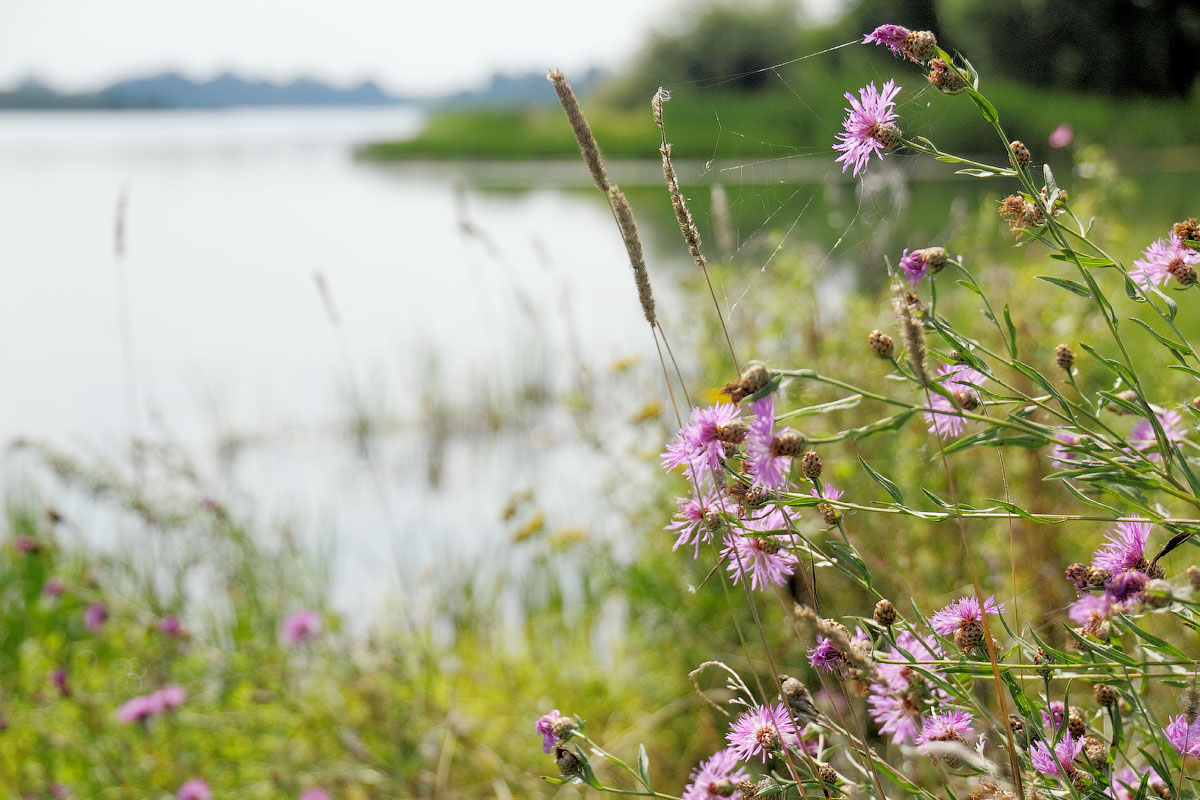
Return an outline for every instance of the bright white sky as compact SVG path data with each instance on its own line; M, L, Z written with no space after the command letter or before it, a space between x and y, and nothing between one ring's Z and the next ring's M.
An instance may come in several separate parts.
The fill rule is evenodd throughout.
M591 66L618 68L643 42L650 28L668 26L674 15L696 5L678 0L603 0L589 4L576 0L482 0L475 2L433 0L0 0L0 88L7 88L32 75L62 90L93 90L118 79L174 69L200 79L228 70L253 78L284 80L306 75L344 84L371 77L398 94L434 94L478 86L495 71L524 72L558 66L569 75ZM826 11L839 5L839 0L796 0L806 7Z

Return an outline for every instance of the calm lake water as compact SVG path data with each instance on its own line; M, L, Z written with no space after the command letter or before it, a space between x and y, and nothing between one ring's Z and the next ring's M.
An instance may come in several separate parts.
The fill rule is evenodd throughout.
M131 435L191 453L216 496L260 520L290 520L322 551L332 547L335 599L357 608L397 587L398 574L410 588L447 560L503 553L512 529L499 516L511 494L532 487L551 527L581 527L602 536L608 518L601 466L614 458L587 441L568 414L537 409L541 392L570 390L584 367L600 382L613 362L633 358L652 365L653 344L636 303L623 248L600 197L548 188L506 193L473 189L468 166L384 168L354 161L354 144L414 133L421 118L406 109L7 114L0 117L0 296L0 439L28 438L128 468ZM21 499L48 481L26 455L10 453L2 467L10 498ZM77 531L104 542L105 515L81 499L64 510ZM121 192L127 192L124 259L114 257L115 212ZM653 397L630 397L606 412L630 415ZM361 417L377 432L360 441L349 433ZM333 309L317 288L320 273Z

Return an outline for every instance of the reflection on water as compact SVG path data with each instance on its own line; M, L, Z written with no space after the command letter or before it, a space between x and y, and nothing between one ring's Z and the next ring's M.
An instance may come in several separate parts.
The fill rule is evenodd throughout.
M460 187L453 170L382 169L353 161L350 148L359 141L411 132L419 120L408 110L342 110L0 115L0 218L10 221L0 242L0 333L6 343L0 377L0 437L33 437L79 452L125 453L129 435L183 445L224 487L248 489L260 517L292 517L337 549L336 597L361 606L365 588L388 588L397 562L411 578L449 554L462 556L497 547L506 535L498 512L512 492L532 485L557 523L595 528L586 503L600 488L599 455L566 412L547 412L538 399L573 389L586 371L596 380L617 359L652 356L653 347L633 295L624 250L598 197L547 190L497 196ZM133 361L132 376L123 371L113 242L114 210L122 186L129 192L125 261ZM6 460L6 483L15 488L34 479L27 460L14 455ZM630 415L646 401L635 397L609 413ZM317 272L327 286L335 317L317 289ZM135 387L132 420L127 408L127 376Z

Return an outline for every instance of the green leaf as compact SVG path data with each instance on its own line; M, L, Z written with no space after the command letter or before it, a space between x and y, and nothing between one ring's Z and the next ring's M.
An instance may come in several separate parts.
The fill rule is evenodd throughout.
M581 762L581 768L579 777L589 786L596 789L602 789L603 786L595 775L589 759L580 747L576 744L575 751Z
M989 170L974 168L963 168L965 169L956 170L955 174L967 175L976 177L985 178L1000 175L1001 173Z
M1175 357L1182 361L1184 358L1184 352L1187 345L1170 339L1156 331L1146 322L1136 317L1129 317L1130 320L1144 329L1155 339L1162 345L1168 349Z
M1008 332L1009 346L1010 352L1015 359L1018 353L1017 340L1017 333L1015 325L1012 321L1008 304L1005 304L1003 311L1004 318Z
M1007 687L1022 716L1027 718L1033 715L1034 709L1033 704L1021 688L1019 684L1009 671L1005 670L1000 672L1000 677Z
M1051 169L1048 164L1043 164L1043 171L1046 187L1047 200L1051 203L1057 198L1058 192L1058 187L1056 183ZM1046 210L1048 214L1053 210L1048 207Z
M1074 496L1082 502L1092 507L1112 513L1115 516L1120 516L1120 512L1115 508L1088 497L1067 480L1063 479L1061 482Z
M1090 269L1106 268L1116 266L1111 259L1083 255L1068 249L1060 252L1051 254L1050 258L1061 261L1071 263L1078 263L1085 268Z
M875 471L860 455L859 460L862 465L868 472L873 479L883 487L896 503L903 503L903 494L896 484L884 476Z
M1169 655L1173 658L1182 661L1187 661L1191 658L1184 654L1181 650L1162 639L1147 632L1126 615L1120 614L1115 618L1119 625L1125 627L1141 639L1152 649Z
M955 510L955 507L940 498L926 488L922 487L921 491L936 505L944 509L951 510Z
M641 781L647 790L652 791L650 783L649 768L649 758L644 744L639 744L639 748L637 764L638 771Z
M1067 290L1077 295L1091 299L1092 295L1089 289L1081 283L1070 279L1041 275L1036 275L1037 279L1054 285Z
M995 108L985 97L972 87L968 86L965 90L981 111L986 121L993 125L998 124L999 118L998 113Z
M851 577L857 579L868 588L872 586L870 573L865 563L852 547L831 538L824 546L836 556L835 567L846 573Z

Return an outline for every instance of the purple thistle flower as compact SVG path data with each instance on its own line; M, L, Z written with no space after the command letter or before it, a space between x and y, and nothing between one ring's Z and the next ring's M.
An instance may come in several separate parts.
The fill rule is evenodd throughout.
M1143 252L1140 258L1134 261L1133 268L1129 271L1130 278L1145 289L1149 289L1153 285L1162 285L1182 266L1194 266L1200 263L1200 253L1184 245L1175 233L1171 233L1168 239L1159 239L1148 246Z
M810 496L823 498L823 499L835 501L840 499L844 495L844 491L836 488L829 484L822 484L823 491L819 493L815 487L811 488L809 492Z
M1146 584L1149 579L1145 573L1135 570L1130 570L1117 573L1105 584L1105 598L1111 604L1120 604L1129 606L1141 600Z
M84 622L87 629L93 632L97 632L102 629L109 616L107 606L102 603L91 603L85 611L84 618Z
M930 621L931 625L936 632L944 636L951 636L957 630L973 621L982 621L982 616L978 599L972 595L955 601L931 616ZM990 615L998 615L1004 611L1004 604L995 602L994 596L989 596L984 602L983 611Z
M160 622L159 629L162 633L176 637L181 637L186 636L186 631L181 622L177 617L169 615L162 618Z
M65 584L62 579L55 577L49 577L46 581L43 587L43 594L48 597L60 597L65 591Z
M314 787L305 791L299 796L298 800L331 800L330 794L324 789L320 787Z
M753 477L755 486L778 490L784 488L791 459L787 456L779 454L774 431L774 405L772 397L769 395L748 404L756 416L747 424L746 448L748 473Z
M1088 622L1093 614L1097 614L1105 618L1109 617L1112 611L1110 601L1103 595L1087 594L1068 605L1068 617L1073 621L1082 625Z
M685 544L694 544L694 558L698 559L700 544L709 542L712 538L713 530L711 522L719 519L725 503L722 493L715 489L710 489L699 497L692 495L685 498L677 498L678 512L675 519L664 528L677 534L677 538L672 549L677 549Z
M743 769L738 769L738 757L731 749L724 749L715 753L708 759L700 763L689 776L690 782L682 794L682 800L715 800L715 798L733 798L739 800L742 796L740 791L729 792L730 788L740 782L749 778L749 774Z
M1042 713L1043 725L1052 731L1057 730L1062 727L1066 712L1065 704L1060 701L1053 701L1048 704L1049 711L1043 709Z
M195 778L188 781L179 787L176 796L177 800L211 800L212 796L212 792L206 782L199 778Z
M1165 785L1153 767L1140 767L1137 771L1129 766L1115 772L1112 777L1112 796L1117 800L1133 800L1141 784L1143 774L1148 776L1147 785L1153 792L1153 787Z
M128 700L119 707L116 713L116 718L119 722L127 724L145 719L153 715L157 711L148 696L137 696Z
M159 712L180 707L185 702L187 695L186 689L178 685L172 684L156 691L150 695L151 702L156 706Z
M68 676L64 667L60 666L54 669L51 674L51 680L58 689L62 697L71 697L71 692L68 683Z
M877 668L877 680L871 684L868 700L868 713L879 727L879 734L891 735L894 745L916 740L920 727L920 710L913 698L921 698L925 683L922 676L904 664L881 662L886 661L932 661L943 657L943 653L936 641L919 638L909 631L902 631L897 637L898 648L893 648L883 654ZM946 699L944 692L934 687L927 692L935 701Z
M821 637L815 647L808 649L809 662L812 667L828 672L835 672L843 665L845 661L841 653L828 637Z
M910 253L906 248L899 263L910 283L915 284L925 277L927 266L923 250L917 250Z
M865 168L871 155L875 154L881 159L887 143L894 144L894 137L885 131L897 118L894 100L900 88L890 80L884 84L882 92L878 91L873 82L859 91L860 100L849 93L844 94L850 104L843 125L844 131L838 134L838 141L832 148L843 153L835 161L843 164L843 173L852 167L855 178Z
M1074 129L1069 123L1063 122L1058 125L1048 138L1048 144L1053 148L1059 149L1065 147L1070 144L1074 137Z
M1030 755L1034 768L1043 774L1053 776L1060 776L1073 771L1071 765L1083 748L1083 739L1076 741L1069 732L1054 747L1053 755L1045 743L1041 741L1034 744Z
M1156 416L1168 442L1173 443L1182 441L1185 437L1187 432L1179 412L1172 410L1167 410L1160 413L1156 412ZM1135 450L1142 451L1152 448L1156 448L1158 444L1153 425L1148 419L1141 419L1132 428L1128 438L1130 444Z
M727 403L720 403L704 409L692 408L692 421L681 429L662 455L661 463L668 472L681 466L689 466L696 470L699 478L720 473L721 461L725 456L726 441L719 437L724 427L739 420L741 412L737 406Z
M873 31L865 35L861 43L887 46L896 56L905 57L913 61L917 60L904 50L905 41L910 34L909 30L901 26L892 24L886 24L878 27Z
M748 761L760 754L764 763L775 753L781 751L786 744L796 745L797 739L795 727L786 708L780 702L772 706L757 706L746 712L735 721L726 737L732 751L739 761Z
M923 414L928 430L944 439L957 435L962 432L967 421L960 416L960 411L946 398L939 394L931 394L930 410ZM943 365L938 372L944 377L940 385L952 394L962 393L966 396L970 396L987 381L987 377L980 372L966 365Z
M727 568L735 586L744 575L748 575L752 590L764 589L769 585L784 585L793 572L797 559L795 555L785 548L779 537L770 535L752 536L726 534L721 557L727 560Z
M1189 724L1184 715L1169 719L1169 725L1164 729L1164 733L1173 746L1183 755L1200 759L1200 717Z
M1133 513L1133 520L1126 522L1118 522L1115 530L1109 532L1103 547L1094 554L1092 562L1093 567L1106 570L1114 574L1128 570L1137 569L1144 570L1146 566L1144 555L1144 550L1152 523Z
M576 723L574 719L561 715L559 710L555 709L538 719L535 730L543 735L543 748L546 755L553 751L554 746L567 740L576 727Z
M305 609L294 613L285 619L281 627L281 632L284 638L292 645L298 645L308 642L320 634L322 626L320 618L316 611Z
M24 535L19 535L13 541L13 546L20 554L34 554L40 552L42 545L38 540L32 537Z
M970 712L958 709L953 709L946 712L934 715L924 720L920 734L916 739L916 745L923 745L931 741L963 741L972 733L971 726L974 717Z

